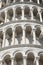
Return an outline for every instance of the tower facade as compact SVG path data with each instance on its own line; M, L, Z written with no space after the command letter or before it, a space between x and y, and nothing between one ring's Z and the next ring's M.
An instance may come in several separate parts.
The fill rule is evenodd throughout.
M0 65L43 65L43 0L0 0Z

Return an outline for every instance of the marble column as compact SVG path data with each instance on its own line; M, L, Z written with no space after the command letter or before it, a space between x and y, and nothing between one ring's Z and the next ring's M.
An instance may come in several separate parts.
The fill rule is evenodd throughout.
M22 20L24 20L24 7L22 7Z
M35 65L39 65L39 61L40 57L38 56L39 57L35 57L34 63Z
M3 42L2 47L5 47L5 42L6 32L7 31L3 30Z
M23 27L23 44L27 44L26 43L25 31L25 29L27 28Z
M2 65L2 60L0 60L0 65Z
M33 44L36 44L36 39L35 28L32 29L33 37Z
M12 57L11 60L11 65L14 65L14 57Z
M12 19L14 22L15 18L15 8L13 6L13 17Z
M23 55L23 65L27 65L27 62L26 64L27 60L26 61L27 57L26 54L24 57Z
M30 7L31 19L32 21L34 17L33 16L33 12L32 7Z
M5 10L5 24L7 21L7 10Z
M10 45L14 45L15 43L15 28L12 28L12 44Z
M40 22L42 22L42 19L41 10L38 9L39 16L40 18Z
M0 0L0 9L2 6L2 1Z
M37 0L37 3L40 4L39 0Z

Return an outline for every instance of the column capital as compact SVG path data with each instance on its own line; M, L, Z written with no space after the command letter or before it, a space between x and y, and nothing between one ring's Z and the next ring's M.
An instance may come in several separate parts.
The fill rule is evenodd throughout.
M24 55L23 58L25 59L26 58L27 60L27 55Z
M38 60L40 59L40 56L38 56L34 57Z
M12 27L12 31L15 31L15 29L16 28Z
M11 9L16 10L16 8L14 7Z
M7 10L5 10L5 13L7 13Z
M7 30L3 29L3 33L7 32L5 31Z
M14 57L11 57L11 61L13 59L14 61Z
M32 30L35 31L36 30L35 26L32 26Z
M21 29L26 30L26 27L24 26L21 27L23 28Z
M38 12L42 13L41 12L41 9L39 8L38 7Z
M20 7L23 9L21 10L24 10L24 6Z
M31 6L30 9L31 10L33 11L33 8Z

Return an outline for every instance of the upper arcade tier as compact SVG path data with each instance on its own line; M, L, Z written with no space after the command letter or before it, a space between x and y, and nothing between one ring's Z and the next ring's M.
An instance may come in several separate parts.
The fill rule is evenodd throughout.
M17 3L15 4L19 3L17 4L22 3L30 3L30 2L38 4L43 5L43 0L0 0L0 8L3 7L4 7L12 3Z
M9 6L7 6L5 7L0 9L0 24L4 24L5 23L15 21L13 22L17 21L22 20L27 20L32 21L39 22L43 23L43 7L41 7L37 5L29 4L22 3L20 4L13 4Z

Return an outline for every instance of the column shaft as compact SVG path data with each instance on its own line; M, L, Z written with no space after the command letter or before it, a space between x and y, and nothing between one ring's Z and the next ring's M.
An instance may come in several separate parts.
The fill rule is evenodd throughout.
M24 20L24 8L22 8L22 20Z
M35 64L35 65L39 65L39 57L35 57L35 62L34 60Z
M37 0L37 3L40 4L39 0Z
M23 65L27 65L26 60L26 56L24 56L23 59Z
M36 44L36 38L35 29L33 29L32 33L33 31L33 44Z
M7 21L7 10L5 10L5 24Z
M14 45L15 43L15 29L13 29L12 40L12 44L10 45Z
M32 21L33 19L33 14L32 7L30 7L31 19Z
M23 28L23 44L26 44L25 32L25 28Z
M14 65L14 58L11 58L11 65Z
M0 1L0 9L2 6L2 1Z
M13 19L12 19L14 22L15 18L15 8L13 8Z
M5 40L6 34L4 30L3 35L3 43L2 47L5 47Z
M41 12L39 12L40 20L41 23L42 21L42 17Z

